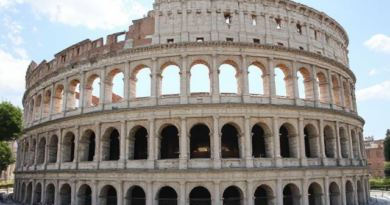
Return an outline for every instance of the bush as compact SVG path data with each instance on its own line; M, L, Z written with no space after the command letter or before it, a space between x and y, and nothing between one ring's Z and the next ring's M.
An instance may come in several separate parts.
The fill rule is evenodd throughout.
M389 178L390 176L390 162L385 162L384 167L384 172L386 177Z

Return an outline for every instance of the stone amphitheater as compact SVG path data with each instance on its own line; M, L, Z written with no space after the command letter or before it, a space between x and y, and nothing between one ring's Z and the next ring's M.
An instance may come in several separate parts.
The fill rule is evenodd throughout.
M108 35L107 39L85 40L61 51L49 62L31 63L26 74L26 91L23 99L25 132L18 142L15 182L15 199L26 204L45 203L59 205L242 205L362 205L369 202L369 173L363 143L363 119L358 115L355 94L356 77L349 66L348 51L349 39L343 27L329 16L312 8L289 0L155 0L154 7L144 18L134 21L128 31ZM174 86L180 91L175 94L164 94L164 72L171 67L177 68L179 81ZM221 74L227 66L235 71L234 80L228 82L236 86L236 92L223 92ZM199 66L208 70L200 82L193 82L191 77ZM285 95L279 95L276 71L282 72ZM122 75L123 93L116 93L114 89L117 75ZM192 87L197 84L205 84L209 88L204 92L196 92ZM252 93L252 85L262 86L261 93ZM145 81L138 76L145 70L150 73ZM249 75L255 72L261 73L255 83ZM138 95L142 88L150 89L148 96Z

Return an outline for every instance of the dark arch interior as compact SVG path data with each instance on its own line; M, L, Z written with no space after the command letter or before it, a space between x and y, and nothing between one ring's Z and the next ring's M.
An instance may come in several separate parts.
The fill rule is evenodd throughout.
M137 160L143 159L147 159L147 130L143 127L137 130L134 137L135 138L134 145L134 159Z
M64 185L63 185L60 191L60 205L69 205L71 202L71 189L70 185L66 184Z
M203 187L197 187L193 189L190 194L190 205L211 205L211 195L209 191L205 188Z
M141 198L145 199L146 195L144 191L141 187L135 186L137 187L134 187L131 193L131 197L134 198Z
M115 188L111 186L110 186L107 191L107 196L106 205L117 205L117 192Z
M57 161L57 155L58 141L58 137L55 135L53 135L50 140L50 144L48 152L48 162L51 163L56 163Z
M53 204L55 200L55 188L53 184L49 184L46 189L46 197L45 202L48 204Z
M222 158L240 158L239 152L238 133L237 129L233 126L229 124L226 125L222 127L222 137L221 142L222 140L221 148Z
M329 187L329 197L330 205L337 205L341 204L340 197L340 190L337 184L333 182L332 182Z
M290 185L289 185L285 187L283 191L283 205L294 205L293 202L292 195L292 191Z
M37 184L35 188L34 198L33 202L34 200L34 203L39 203L41 202L42 190L42 186L39 182L39 184Z
M112 131L110 135L110 146L109 161L114 161L119 160L120 154L120 144L119 135L120 137L118 130L116 130L116 129Z
M175 200L176 202L177 198L177 194L175 190L173 188L169 187L164 187L160 190L159 195L159 197L160 201L162 199L168 199Z
M252 139L252 154L254 158L265 158L266 156L265 140L264 135L264 131L259 125L255 125L252 129L252 134L253 132Z
M72 135L71 140L71 146L70 161L68 162L72 162L74 161L74 157L75 153L74 154L75 150L75 137L76 136Z
M146 205L146 195L144 191L141 187L137 186L136 186L129 189L126 195L126 203L124 204L139 205Z
M261 186L257 188L255 192L255 205L268 205L269 201L269 197L266 189L262 186Z
M92 191L90 187L91 186L85 185L83 185L82 188L80 188L78 195L79 201L78 199L78 204L81 205L92 205Z
M333 140L334 136L333 131L330 127L326 126L324 130L324 137L325 153L327 158L333 158L335 157L334 148Z
M169 126L165 128L164 128L161 134L162 137L161 142L161 159L175 159L179 158L180 151L179 148L179 140L178 131L176 127L174 126Z
M289 134L287 128L284 126L283 125L280 129L279 133L280 137L280 152L282 157L285 158L290 158L290 149L288 136Z
M210 131L208 127L204 125L196 125L191 129L190 134L191 138L190 139L190 157L191 159L196 158L210 158Z
M88 152L88 161L93 161L95 153L95 148L96 144L95 140L96 136L95 138L95 134L93 131L89 138L89 143L90 141Z
M231 186L226 189L223 194L223 203L226 205L240 205L241 203L241 195L237 187Z
M321 187L317 184L311 184L308 190L309 198L309 204L312 205L322 205L322 194Z
M313 157L312 156L310 148L310 141L309 136L310 138L309 131L306 126L304 129L304 133L305 149L305 153L307 158Z

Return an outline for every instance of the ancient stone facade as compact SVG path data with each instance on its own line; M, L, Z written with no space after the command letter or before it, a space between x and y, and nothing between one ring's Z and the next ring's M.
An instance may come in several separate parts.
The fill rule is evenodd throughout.
M176 204L224 204L343 205L366 204L369 198L369 171L364 150L363 133L364 120L358 116L355 95L356 79L348 64L348 35L338 23L324 14L306 6L285 0L220 0L156 0L153 10L143 19L135 21L128 32L109 35L104 46L102 38L95 41L85 40L55 55L54 60L36 65L33 61L27 72L26 90L24 97L26 133L19 141L15 189L17 199L30 204L36 202L53 202L57 205L74 204L82 205L143 204L153 205ZM180 93L167 95L162 92L164 71L171 65L179 69ZM237 89L235 93L220 92L220 72L223 65L234 67ZM192 92L192 68L198 65L208 68L208 74L201 83L210 82L208 92ZM250 93L249 66L253 66L261 71L262 94ZM150 95L139 97L137 88L144 86L137 75L145 69L150 71ZM284 96L277 95L275 69L282 69L286 92ZM114 79L119 73L123 74L123 95L114 92ZM305 97L299 96L298 73L302 74ZM124 41L117 41L120 35L126 36Z

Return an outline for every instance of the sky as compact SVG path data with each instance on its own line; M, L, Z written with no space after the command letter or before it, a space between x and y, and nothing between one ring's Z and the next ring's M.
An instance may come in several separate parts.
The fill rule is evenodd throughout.
M0 100L10 101L18 106L22 106L21 100L25 89L25 72L32 59L38 64L44 60L50 61L61 50L88 38L92 40L120 31L128 30L133 20L143 17L152 8L153 0L39 0L0 0ZM390 129L390 62L390 25L388 21L390 17L390 1L386 0L367 1L361 0L328 0L324 1L314 0L296 0L298 2L324 12L340 23L348 33L350 40L349 50L350 66L357 77L358 81L356 85L359 115L366 119L365 136L374 136L377 140L385 137L386 129ZM234 72L233 68L225 68L226 72ZM222 90L237 89L229 87L223 87ZM176 73L175 68L170 68L169 72ZM209 86L202 84L203 88L199 88L200 91ZM140 75L149 76L148 72ZM207 72L203 67L198 69L203 70Z

